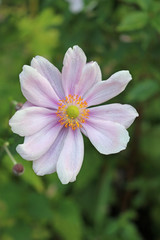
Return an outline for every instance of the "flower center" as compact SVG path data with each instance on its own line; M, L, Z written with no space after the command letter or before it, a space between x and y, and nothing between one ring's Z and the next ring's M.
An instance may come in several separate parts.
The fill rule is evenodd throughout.
M60 102L56 114L59 119L60 124L65 126L66 128L71 126L72 130L76 130L77 128L81 128L83 123L88 119L89 113L89 109L87 109L87 105L88 106L86 101L83 101L83 99L77 95L70 95L66 97L64 98L66 99L59 100Z
M69 118L74 119L78 117L79 115L79 110L77 106L71 105L69 106L68 107L66 111L66 113L67 113Z

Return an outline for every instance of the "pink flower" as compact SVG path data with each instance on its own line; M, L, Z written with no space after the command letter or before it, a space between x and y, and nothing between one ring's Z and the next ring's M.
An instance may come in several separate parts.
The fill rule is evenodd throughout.
M80 13L78 12L82 11L84 5L83 0L65 0L71 5L69 7L71 12L74 13Z
M64 184L75 181L82 165L84 153L84 146L82 134L86 135L97 150L101 153L106 155L120 152L125 149L129 140L127 129L138 115L137 111L131 105L121 104L111 104L95 107L90 106L100 104L114 97L122 92L131 79L129 71L123 70L112 75L108 80L102 81L101 70L96 62L86 63L86 56L80 47L74 45L73 49L69 48L65 55L63 63L62 75L58 69L43 57L37 56L31 61L31 66L25 65L20 76L21 89L27 101L20 110L16 112L9 122L13 132L25 137L23 144L19 144L16 150L24 159L33 161L33 169L37 175L41 175L50 174L56 171L60 180Z

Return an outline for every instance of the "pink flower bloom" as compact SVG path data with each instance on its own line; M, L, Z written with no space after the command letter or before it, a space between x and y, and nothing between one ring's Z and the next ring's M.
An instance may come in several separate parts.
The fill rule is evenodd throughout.
M82 165L84 153L84 146L82 134L86 135L97 150L101 153L106 155L120 152L125 149L129 140L127 129L138 115L137 111L130 105L116 103L95 107L90 106L100 104L114 97L122 92L131 79L129 71L123 70L112 75L108 80L102 81L101 70L96 62L86 63L86 56L80 47L74 45L73 49L69 48L64 57L62 73L53 65L43 57L37 56L31 61L31 66L25 65L20 76L21 89L27 101L20 110L16 112L9 122L13 132L25 137L24 143L17 146L17 151L24 159L33 161L33 169L37 175L41 175L50 174L56 171L60 180L64 184L75 181Z
M84 5L83 0L65 0L70 4L69 7L71 12L74 13L80 13L78 12L82 11Z

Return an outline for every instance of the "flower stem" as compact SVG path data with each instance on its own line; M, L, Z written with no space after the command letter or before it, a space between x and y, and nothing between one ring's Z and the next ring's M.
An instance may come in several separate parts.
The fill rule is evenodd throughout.
M8 148L9 143L7 142L5 142L3 146L4 149L10 158L14 165L17 164L16 160L15 159L11 153Z

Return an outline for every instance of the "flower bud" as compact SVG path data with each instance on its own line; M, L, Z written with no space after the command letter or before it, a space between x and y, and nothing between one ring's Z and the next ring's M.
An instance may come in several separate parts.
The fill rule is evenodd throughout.
M18 163L14 165L12 171L13 169L13 173L18 176L23 174L24 170L24 168L22 164Z
M16 111L20 110L22 108L23 104L23 103L15 101L14 99L12 102L12 103L14 106Z
M22 108L23 104L24 103L20 103L20 102L16 104L15 107L16 111L20 110Z

